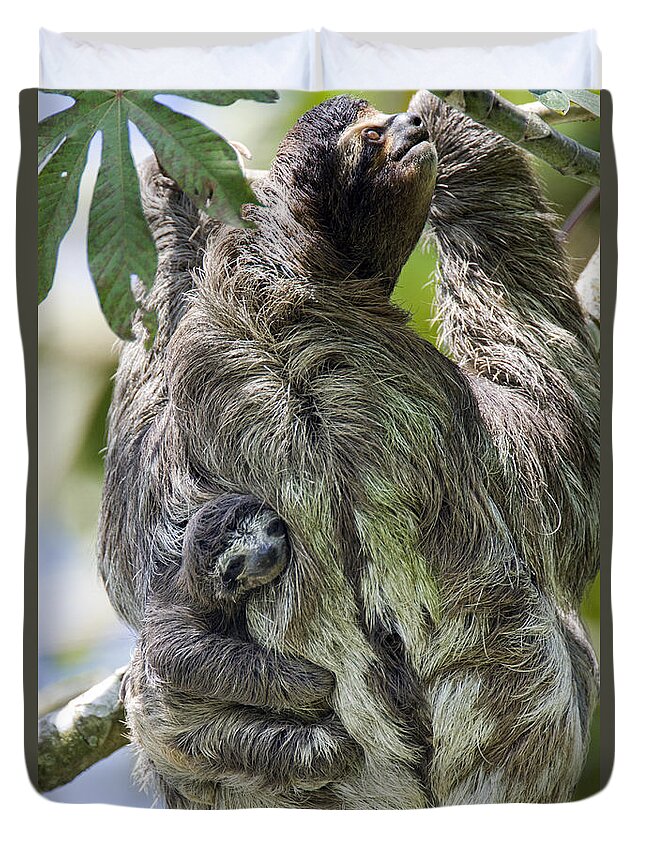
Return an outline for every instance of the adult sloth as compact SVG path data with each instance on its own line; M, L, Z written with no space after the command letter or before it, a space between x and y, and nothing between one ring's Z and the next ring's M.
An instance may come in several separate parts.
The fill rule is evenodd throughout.
M417 95L408 113L389 116L345 95L325 102L302 117L284 139L268 177L255 187L261 204L244 211L254 230L207 224L167 178L152 169L144 179L144 205L160 251L159 271L148 303L160 316L160 331L148 353L143 330L123 349L111 414L100 544L102 574L114 607L135 627L142 626L151 592L168 586L180 565L184 529L199 507L224 493L250 494L277 512L288 526L292 558L290 569L251 595L245 605L248 640L276 654L332 673L336 680L327 705L344 730L339 737L362 747L338 778L325 780L319 802L346 808L407 808L454 803L564 800L570 796L584 761L595 688L595 662L575 612L585 585L597 570L598 492L598 368L548 209L524 155L512 145L426 94ZM238 698L240 712L213 753L207 696L189 697L166 682L157 683L143 656L130 679L126 707L145 768L157 779L170 806L311 805L298 787L308 780L271 777L272 750L258 751L252 767L236 747L260 711ZM389 295L427 220L435 234L442 273L437 293L450 360L415 334ZM194 802L173 786L177 774L213 788ZM258 770L258 755L266 760L266 777Z

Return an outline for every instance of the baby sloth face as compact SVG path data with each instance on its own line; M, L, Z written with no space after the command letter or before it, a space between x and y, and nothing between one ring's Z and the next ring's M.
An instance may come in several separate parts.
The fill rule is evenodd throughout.
M285 523L271 509L265 509L243 518L230 533L230 544L218 557L215 569L222 579L223 586L228 590L249 590L274 580L285 568L289 555L289 548Z
M207 609L216 602L224 600L234 601L247 592L272 581L282 572L288 563L290 551L286 525L278 515L255 498L241 495L225 495L200 507L188 523L184 537L182 563L178 579L180 585L195 604Z

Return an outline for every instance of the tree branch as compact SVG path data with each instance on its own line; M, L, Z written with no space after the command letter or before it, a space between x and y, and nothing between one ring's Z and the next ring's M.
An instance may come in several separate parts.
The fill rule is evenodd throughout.
M508 139L544 161L561 174L572 177L589 184L600 185L600 154L553 129L544 119L534 112L528 112L504 99L492 90L454 90L434 93L452 105L458 107L476 121L503 135Z
M38 786L41 791L49 791L69 782L89 767L128 743L128 736L124 721L124 710L120 698L120 689L126 667L122 667L103 681L71 701L61 708L40 718L38 730Z
M583 271L580 275L576 284L576 290L581 304L586 313L598 323L600 320L600 243Z
M587 326L599 353L600 350L600 243L576 282L576 290L580 304L587 316Z

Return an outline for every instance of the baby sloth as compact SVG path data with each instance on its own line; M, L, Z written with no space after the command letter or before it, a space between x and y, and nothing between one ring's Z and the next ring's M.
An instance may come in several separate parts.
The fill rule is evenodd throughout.
M189 521L184 538L181 570L177 577L177 585L196 607L202 606L206 612L212 611L214 602L239 603L248 591L274 580L285 568L289 558L289 545L285 523L272 510L253 498L239 495L226 495L205 505Z
M285 806L338 807L336 796L322 788L330 781L346 774L360 760L360 748L335 716L328 701L335 684L333 675L315 664L269 651L252 640L246 627L246 604L254 589L275 580L288 567L290 552L286 524L275 512L256 498L229 493L203 505L191 518L185 530L181 565L173 578L151 597L124 689L126 715L136 743L143 748L138 759L140 777L149 779L151 772L168 806L187 808L225 808L248 807L249 797L256 806L274 804L278 789ZM266 773L267 755L271 755L271 770ZM240 743L230 747L237 731Z

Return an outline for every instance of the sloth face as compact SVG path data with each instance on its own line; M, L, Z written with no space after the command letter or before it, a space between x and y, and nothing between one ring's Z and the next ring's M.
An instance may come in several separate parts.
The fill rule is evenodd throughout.
M254 498L240 495L225 495L202 506L189 521L184 537L181 569L179 576L180 585L192 601L206 609L222 600L236 600L249 591L272 581L287 567L290 551L286 525L276 513Z
M224 589L229 592L243 592L271 582L283 571L287 564L289 553L286 525L272 510L266 509L242 518L228 535L229 545L217 558L211 569L220 578Z
M391 189L395 190L397 184L406 180L426 182L433 180L436 161L436 153L420 116L413 113L403 113L391 115L380 113L368 105L359 111L356 121L348 126L338 139L338 147L349 181L354 173L373 172L373 180L378 181L377 173L384 173Z
M347 269L347 274L359 278L375 278L385 282L389 291L419 237L428 215L436 174L436 152L420 116L408 112L391 115L378 112L365 101L339 95L317 106L301 117L280 146L272 171L273 179L289 192L286 199L295 215L309 232L313 228L329 242L334 254Z

